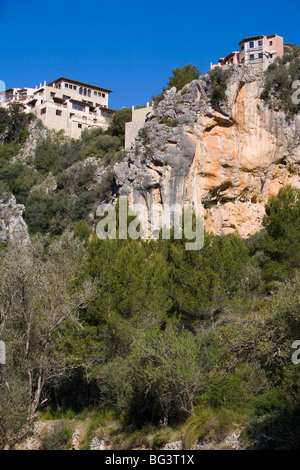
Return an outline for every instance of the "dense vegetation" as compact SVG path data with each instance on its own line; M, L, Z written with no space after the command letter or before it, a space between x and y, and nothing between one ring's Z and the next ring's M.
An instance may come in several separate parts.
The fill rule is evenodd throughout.
M226 434L239 429L246 447L255 441L258 448L299 448L299 369L292 362L292 343L299 338L300 284L299 267L300 221L300 191L287 186L271 199L267 207L263 231L246 241L235 235L218 237L206 234L204 247L199 251L185 251L184 240L152 241L87 239L79 229L78 236L66 235L54 241L40 235L33 238L31 246L23 249L11 245L1 252L0 332L8 347L8 364L2 369L0 446L9 441L11 445L24 433L40 407L48 409L71 409L78 414L87 407L113 413L131 431L162 423L168 428L185 424L183 431L186 442L191 446L199 438L218 441ZM67 431L62 427L59 431L62 441ZM51 447L53 437L42 445Z
M219 109L222 103L226 102L226 94L227 84L232 72L232 68L228 68L226 69L222 67L217 67L209 71L209 76L211 81L210 100L212 107L216 109Z
M300 80L300 47L290 44L286 44L282 59L276 59L276 61L269 66L265 73L265 88L260 97L274 109L279 110L283 110L287 115L291 117L300 112L300 105L292 102L292 95L297 91L293 87L293 83Z
M203 248L198 251L186 251L185 240L100 240L92 234L88 216L111 189L113 183L110 169L120 156L125 122L130 119L130 110L123 109L116 113L111 127L106 133L100 129L84 132L77 142L57 134L41 135L34 155L22 160L11 158L17 155L32 119L20 110L13 109L1 114L0 193L11 192L26 206L26 218L32 235L30 244L21 247L9 242L0 252L0 336L7 344L7 365L0 365L0 448L12 447L27 434L38 415L65 418L42 440L41 449L62 449L70 446L71 424L76 417L90 416L88 439L94 431L103 439L108 431L98 426L108 417L118 423L120 433L112 432L107 436L115 447L134 447L140 444L161 449L175 432L190 447L200 439L217 444L233 432L241 434L242 448L299 449L300 427L300 407L299 366L292 362L293 342L300 339L300 190L286 186L267 203L263 230L245 241L236 235L216 236L206 234ZM213 89L221 88L215 98L222 101L223 78L216 71L211 77ZM125 445L125 434L132 436ZM150 445L145 435L152 434Z
M39 121L35 124L40 133L34 157L30 155L24 160L17 159L13 161L12 157L17 155L22 143L29 133L28 126L32 119L31 115L23 113L21 107L13 106L7 111L0 107L0 124L2 131L3 143L0 147L0 193L11 192L16 197L17 203L25 204L25 218L31 233L39 232L54 235L61 235L66 228L72 228L80 221L86 221L91 225L96 208L99 203L111 194L113 185L112 168L115 162L122 157L122 148L124 140L125 123L131 119L131 110L124 108L114 114L112 124L106 132L101 129L84 130L80 140L68 139L62 133L42 132Z

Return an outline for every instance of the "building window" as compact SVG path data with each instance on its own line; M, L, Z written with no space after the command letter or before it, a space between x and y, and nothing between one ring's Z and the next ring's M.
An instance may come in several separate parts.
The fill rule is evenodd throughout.
M70 99L72 97L65 95L63 95L63 99L66 100Z
M65 88L68 88L68 84L66 82L65 84Z
M82 128L82 124L78 124L78 128Z
M263 45L263 41L261 40L258 41L258 46L262 46Z
M94 95L97 95L97 93L98 92L94 91Z
M88 93L88 97L92 96L91 95L91 90L89 88Z
M41 115L45 114L46 112L46 108L42 108L41 111Z
M58 116L62 116L62 111L60 110L56 110L56 115Z
M54 92L50 92L50 95L51 97L55 97L55 93Z
M85 106L75 103L72 103L72 108L80 111L85 111Z
M79 94L81 94L81 96L83 92L83 88L81 86L79 89Z
M273 41L269 41L269 45L272 46L273 45Z
M259 58L262 59L263 57L263 53L259 53Z
M73 86L73 89L76 90L77 88L77 86Z
M103 93L102 92L102 96L104 99L106 95Z
M241 51L244 51L244 45L241 46Z
M98 91L98 96L102 97L101 96L101 93L99 92Z
M254 54L251 54L250 57L250 61L253 61L254 59Z
M254 48L254 41L251 41L249 44L250 49L251 48Z
M84 88L83 93L84 96L88 95L87 94L87 90L88 89Z

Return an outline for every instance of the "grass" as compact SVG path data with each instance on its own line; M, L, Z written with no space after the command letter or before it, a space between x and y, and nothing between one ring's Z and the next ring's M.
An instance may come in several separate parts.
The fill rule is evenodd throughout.
M72 430L65 421L60 421L56 423L52 431L47 433L42 440L41 445L41 450L67 450L71 448L71 444Z
M184 428L184 440L188 449L192 448L197 441L206 441L204 442L225 445L221 442L227 436L233 433L243 434L252 413L252 407L248 406L229 408L224 406L217 408L196 408L195 414L188 419Z
M147 425L141 429L136 429L131 426L127 426L122 420L122 416L118 416L114 411L107 410L91 409L87 408L76 414L73 410L56 410L50 409L39 412L39 421L55 421L56 430L54 434L49 435L43 445L45 447L53 447L56 441L61 444L63 431L61 428L68 428L71 436L75 429L80 432L79 444L80 450L89 450L93 436L105 441L106 445L115 450L146 449L163 449L166 443L183 439L183 432L182 428L173 428L169 426L161 426Z
M72 420L76 415L76 414L73 410L69 409L63 410L48 408L50 409L39 411L39 421L43 421L62 420Z
M239 403L214 406L203 404L196 406L194 415L190 416L184 424L176 427L166 426L145 425L142 429L137 429L125 423L120 415L113 411L87 408L76 414L71 410L58 411L50 409L39 413L39 421L55 421L55 430L47 435L42 444L43 448L52 448L56 446L70 448L71 436L75 429L80 432L79 443L80 450L89 450L92 439L96 437L104 441L108 449L119 450L163 450L166 444L174 441L183 440L187 449L191 449L196 442L201 441L209 448L218 449L232 449L231 444L226 442L226 437L234 433L241 435L241 444L243 449L252 448L256 436L262 434L268 436L262 446L283 446L280 437L286 435L289 428L291 448L296 445L292 441L299 432L299 424L295 417L300 417L299 409L295 410L294 417L284 411L279 394L267 390L265 393L250 400ZM273 426L276 430L278 435L273 434Z

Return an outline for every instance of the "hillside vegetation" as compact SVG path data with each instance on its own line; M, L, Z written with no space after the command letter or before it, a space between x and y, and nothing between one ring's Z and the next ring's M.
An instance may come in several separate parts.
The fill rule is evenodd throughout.
M0 369L0 449L12 448L31 432L36 419L60 419L53 431L43 439L41 449L70 449L70 435L76 426L85 430L81 448L89 448L91 438L96 435L114 449L150 448L161 449L169 440L183 439L187 448L210 443L216 448L225 448L226 437L236 433L241 449L299 449L300 427L300 398L299 365L292 362L293 343L300 338L300 190L287 185L268 201L262 230L245 241L236 234L217 236L206 233L203 249L187 252L184 239L142 241L129 239L99 240L95 234L95 209L101 201L109 198L113 187L112 166L121 158L125 123L130 117L130 110L123 109L116 113L111 128L104 132L99 129L84 132L78 142L45 130L20 109L14 108L1 114L0 185L1 198L11 191L25 207L25 215L31 234L31 244L15 245L11 240L0 246L0 337L7 344L7 364ZM30 126L39 134L34 155L19 156ZM211 74L212 100L223 101L226 76Z
M122 158L122 148L124 140L125 122L131 119L131 110L124 108L115 114L111 127L105 132L101 128L83 131L81 139L77 140L67 138L61 133L56 133L52 131L44 131L40 122L34 120L34 116L23 113L20 106L14 105L7 111L0 107L0 127L2 138L2 144L0 148L0 194L7 192L12 192L16 198L17 202L25 205L25 219L31 233L48 233L52 235L61 235L66 228L74 228L77 222L84 221L92 228L93 216L99 203L110 196L113 185L112 169L115 162ZM18 152L29 134L28 125L31 121L31 128L38 136L34 155L28 155L25 160L18 158Z
M292 94L295 93L295 88L293 88L293 83L300 79L300 47L292 44L286 44L284 47L284 54L282 59L276 59L268 68L265 73L265 88L261 96L263 100L276 110L283 110L287 115L291 117L300 112L300 105L292 102Z

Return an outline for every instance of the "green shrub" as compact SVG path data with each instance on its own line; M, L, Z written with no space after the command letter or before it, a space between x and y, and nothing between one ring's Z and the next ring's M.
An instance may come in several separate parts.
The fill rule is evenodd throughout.
M142 140L143 145L147 145L150 141L150 139L148 133L148 128L144 127L140 129L138 134L139 136Z
M35 119L35 116L31 113L25 113L23 105L15 102L10 104L7 110L1 109L0 116L0 132L3 136L4 143L8 143L23 144L29 135L28 126L31 121Z
M70 448L71 444L71 439L72 433L71 429L67 426L65 422L58 422L54 427L52 431L48 433L42 440L40 450L66 450Z
M254 404L254 414L258 416L268 415L274 413L278 413L284 406L284 398L281 391L278 389L274 388L266 391L263 395L256 397Z
M178 126L178 120L176 119L171 119L171 118L167 116L164 116L160 118L159 122L168 126L169 127L174 127Z
M33 169L17 161L13 163L7 162L0 170L0 180L7 185L10 191L14 194L16 198L18 203L24 204L28 195L30 190L37 181L37 175L35 174Z
M195 410L195 414L188 419L185 426L184 438L187 448L190 449L198 440L213 441L220 441L227 435L239 428L239 418L236 412L230 409L222 407L218 409L205 409L199 408Z
M79 222L75 224L74 229L74 236L78 238L83 241L88 241L89 235L90 235L90 231L89 227L87 223L80 220Z
M226 101L226 92L228 80L232 72L232 69L224 69L221 67L217 67L209 71L209 75L211 80L211 84L210 99L212 107L219 109L220 105Z

